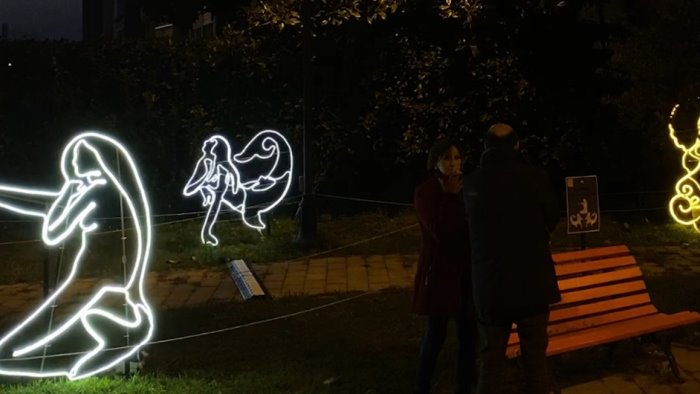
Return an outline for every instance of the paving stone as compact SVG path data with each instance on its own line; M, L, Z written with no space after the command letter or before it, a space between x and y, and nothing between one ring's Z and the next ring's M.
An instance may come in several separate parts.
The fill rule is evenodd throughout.
M304 284L304 289L315 288L325 288L325 280L311 280L307 279Z
M9 299L2 303L1 309L6 313L17 313L22 311L27 308L27 302L24 300L16 298L12 298L14 299Z
M398 265L402 265L403 263L403 259L402 255L398 254L392 254L390 255L385 255L384 257L384 261L386 266Z
M681 367L681 378L683 381L683 383L679 383L674 385L674 386L680 393L685 394L689 394L693 393L695 394L700 393L700 380L692 373L685 370Z
M249 265L249 268L254 272L259 275L262 275L267 272L270 266L270 264L264 264L254 263Z
M266 288L267 292L271 292L274 290L281 290L283 286L283 281L265 281L263 284L265 290Z
M167 283L161 283L153 288L146 291L146 297L153 298L157 297L162 298L166 298L170 293L174 287L174 285Z
M162 307L169 308L178 308L183 306L188 299L193 293L193 287L186 285L180 285L174 288L172 292L164 302Z
M235 284L231 281L222 281L220 285L216 289L210 298L210 299L215 300L223 301L224 300L232 300L239 292Z
M608 376L601 378L601 382L605 387L608 393L621 394L645 394L637 385L634 381L632 377L626 376L612 375L614 376Z
M318 282L323 283L325 284L326 280L326 275L307 275L304 279L304 283L314 282Z
M381 268L385 269L386 266L384 262L384 256L380 255L371 255L366 257L366 265L370 268Z
M313 259L309 260L308 264L309 270L316 269L321 269L325 270L327 265L327 262L325 258L321 259Z
M363 267L349 267L347 271L348 278L349 277L358 277L358 276L366 279L368 274L367 269Z
M595 380L562 389L562 394L578 394L607 393L611 392L606 389L601 380Z
M295 263L289 263L287 272L289 273L294 272L306 272L308 269L308 265L304 262L300 263L299 262Z
M271 263L269 268L267 272L270 273L279 272L286 273L289 265L291 263L283 262L281 263Z
M349 277L348 280L347 287L348 291L367 291L369 288L369 284L368 284L366 279L355 278Z
M343 284L343 285L347 283L347 274L344 272L340 273L334 272L329 272L327 277L326 280L327 284Z
M222 280L227 279L229 274L222 272L207 272L202 279L201 285L207 287L213 286L217 286Z
M401 257L402 261L404 265L417 265L419 259L419 255L417 254L402 254Z
M208 286L208 287L201 286L195 289L195 290L186 302L188 306L201 304L205 303L209 300L216 290L216 287L212 287Z
M355 267L362 267L364 268L365 263L365 259L361 256L351 256L347 258L347 265L348 269Z
M373 291L377 291L385 289L391 286L390 285L388 282L382 282L380 283L370 283L368 286L368 290Z
M327 262L328 270L340 269L345 270L346 268L347 262L345 257L329 257L328 259L327 257Z
M347 292L347 286L346 284L328 283L326 286L326 290L328 293L339 292Z
M696 374L700 374L700 348L685 346L674 345L673 349L673 353L679 364L683 369L691 373Z
M300 296L304 294L302 290L300 289L285 289L283 288L280 293L280 297L293 297Z
M327 271L328 276L329 275L333 274L337 275L341 275L345 276L347 273L347 269L344 265L343 267L329 267Z
M388 275L390 284L400 287L406 287L412 285L412 280L403 270L399 271L394 271L390 270Z
M671 384L663 384L658 382L659 378L658 376L634 375L633 377L634 381L640 388L644 393L653 394L672 394L678 392L674 388L675 385Z
M286 275L283 273L267 273L266 275L262 276L264 282L272 281L283 281Z
M301 275L288 275L283 282L283 285L288 286L299 286L303 287L305 280L305 276Z
M282 293L282 289L280 288L276 289L268 289L268 295L273 298L277 298L281 297Z
M302 294L304 290L303 282L285 282L282 287L282 293L289 294Z
M379 268L370 267L367 272L368 278L370 284L375 283L389 283L389 277L385 267Z

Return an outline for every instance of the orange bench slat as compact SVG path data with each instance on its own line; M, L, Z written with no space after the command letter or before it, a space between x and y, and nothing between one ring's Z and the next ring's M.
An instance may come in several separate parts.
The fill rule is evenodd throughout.
M547 355L551 356L567 352L600 345L651 333L670 329L681 326L700 322L700 313L687 311L669 315L660 313L619 322L588 329L550 337ZM513 345L508 347L506 354L509 358L517 357L520 352L519 345Z
M598 285L603 285L612 282L617 282L625 280L630 280L642 278L642 272L638 266L606 272L559 280L558 282L560 291L564 292L576 289Z
M629 248L625 245L617 245L615 246L603 247L569 252L565 252L552 254L552 257L555 263L560 264L575 261L579 261L596 259L600 259L606 257L614 257L631 254Z
M593 261L583 262L574 262L554 265L557 277L560 278L568 275L581 274L585 274L590 272L629 266L636 266L637 262L632 255L624 256L616 257Z
M644 281L640 279L636 281L609 285L605 286L565 292L561 293L562 300L554 306L561 306L569 304L600 299L602 298L625 295L637 292L646 291L646 287Z
M559 335L563 335L574 332L589 329L614 323L659 313L653 305L650 304L642 306L613 312L605 314L597 315L586 318L573 320L554 324L549 324L547 330L549 337L552 338ZM509 346L519 342L519 338L516 332L512 332L509 338Z
M652 303L648 293L644 293L585 304L571 306L567 306L551 310L549 319L550 325L559 321L566 320L604 313L610 311L633 307Z

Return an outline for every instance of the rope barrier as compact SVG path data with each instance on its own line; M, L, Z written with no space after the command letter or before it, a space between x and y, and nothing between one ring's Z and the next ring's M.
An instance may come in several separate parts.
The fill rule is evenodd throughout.
M413 207L413 203L407 203L390 201L386 201L369 199L353 197L348 197L326 194L315 194L316 196L328 198L345 200L361 202L366 202L380 204L389 205L393 205L409 207Z
M274 317L224 328L160 340L152 341L143 346L162 344L187 340L236 330L286 319L306 314L331 307L357 299L373 293L373 291L369 291L364 293L328 303L318 306ZM42 356L36 356L0 359L0 362L17 361L27 361L39 359L46 359L80 355L88 353L89 351L77 352L64 353ZM119 347L106 348L102 350L104 352L133 348L133 346L123 346Z
M156 214L152 214L150 218L172 217L207 214L208 210L200 210L196 211L168 213ZM0 223L41 223L41 219L29 219L25 220L19 219L8 219L4 220L0 220ZM298 202L301 199L302 195L294 195L296 196L287 197L281 200L280 203L294 201ZM110 217L97 217L93 219L97 221L121 220L121 216L114 216ZM253 208L264 206L265 202L248 207ZM132 216L125 216L124 219L130 219ZM284 203L279 205L285 205Z
M351 201L369 203L381 205L392 205L406 207L413 207L412 203L401 202L373 199L366 198L342 196L322 193L316 193L315 196L331 199ZM151 215L152 218L162 218L188 216L195 216L190 220L194 220L209 212L205 210L194 211L156 214ZM656 207L654 208L637 208L623 209L601 210L601 213L622 213L645 212L663 210L667 207ZM601 196L608 195L624 195L669 193L672 191L661 190L656 191L640 192L624 192L604 193L600 194ZM0 224L5 223L41 223L41 220L27 219L29 220L11 219L0 220ZM289 202L297 203L302 197L302 195L297 195L281 200L288 203L280 205L290 205ZM97 221L119 220L122 218L114 215L114 217L98 217L94 219ZM178 221L160 223L155 225L164 225L178 223ZM17 241L18 242L38 242L35 240ZM265 204L258 204L250 208L262 206ZM4 245L8 243L0 243L0 245ZM130 215L124 218L129 219Z
M153 228L176 224L192 221L199 219L206 215L200 215L195 217L172 221L153 224L152 225ZM34 239L30 240L24 240L14 241L0 242L0 246L13 245L32 243L43 242L42 240L38 239ZM102 235L115 233L122 232L118 229L116 230L108 230L92 233L98 235ZM295 201L287 201L289 202L279 204L282 206L286 206L298 203ZM243 221L239 218L230 219L221 221L222 222L228 222ZM252 208L264 205L265 204L259 204L250 207ZM125 229L128 230L132 230L133 226ZM201 212L206 213L206 210Z
M332 253L341 250L382 238L417 227L418 223L410 225L395 230L381 234L348 244L338 247L297 258L281 262L283 263L287 263L310 259L310 258Z

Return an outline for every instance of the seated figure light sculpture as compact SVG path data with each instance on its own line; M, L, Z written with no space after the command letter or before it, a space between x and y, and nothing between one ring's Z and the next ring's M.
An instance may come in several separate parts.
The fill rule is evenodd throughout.
M72 139L65 147L61 158L62 186L57 190L42 190L0 185L0 208L24 215L38 217L42 222L41 236L46 245L54 246L67 242L75 242L77 251L66 258L68 274L57 283L54 291L31 313L0 339L0 375L39 377L65 376L71 380L84 378L109 369L133 356L151 338L154 328L154 317L144 294L144 285L151 240L150 210L137 168L130 154L119 142L101 133L85 132ZM46 329L46 321L57 300L72 297L71 288L85 270L83 261L87 254L105 252L90 250L90 241L98 227L96 216L105 202L121 198L126 209L124 213L133 222L135 237L135 248L129 256L129 261L113 260L127 264L125 283L107 283L99 287L71 312ZM74 351L68 355L60 353L50 360L48 368L44 368L43 359L40 368L36 365L36 358L49 346L54 350ZM130 345L113 349L115 333L121 339L128 328L130 335ZM48 213L25 202L30 198L46 200L49 205ZM111 163L116 154L120 159L120 168ZM108 256L98 256L101 262L109 260ZM23 198L21 206L15 201Z
M247 226L260 231L265 228L262 215L275 207L286 196L291 184L293 165L293 157L290 144L279 132L272 130L264 130L254 136L239 153L234 154L230 144L223 136L215 135L207 139L201 148L202 154L197 163L193 172L184 189L183 194L188 197L199 193L202 199L202 205L208 209L201 232L202 243L217 246L220 240L212 233L223 205L236 212Z
M700 232L700 227L698 222L700 221L700 185L698 182L697 177L700 170L700 118L698 118L696 127L697 131L693 140L692 144L687 145L681 140L680 136L672 123L678 109L680 105L677 105L672 109L668 125L669 134L675 146L683 152L682 163L685 173L677 182L675 186L675 194L669 202L669 211L672 217L679 223L686 225L692 225L695 230Z

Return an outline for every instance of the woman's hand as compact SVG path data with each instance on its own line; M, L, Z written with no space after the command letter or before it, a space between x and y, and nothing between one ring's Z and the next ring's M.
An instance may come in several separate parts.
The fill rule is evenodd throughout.
M444 178L442 183L443 185L443 189L447 192L453 194L457 194L462 188L463 183L462 178L460 173L455 173L457 174L452 174L448 175Z

